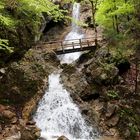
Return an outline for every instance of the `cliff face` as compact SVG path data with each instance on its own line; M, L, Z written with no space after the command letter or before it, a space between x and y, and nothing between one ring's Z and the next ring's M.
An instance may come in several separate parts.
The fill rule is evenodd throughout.
M117 140L125 139L129 139L131 140L136 138L137 133L139 130L140 123L139 119L139 105L140 107L139 101L140 97L139 92L139 88L137 88L137 93L135 93L135 74L134 64L131 60L131 58L127 58L123 56L119 57L115 55L111 52L108 52L107 48L102 47L99 49L97 49L95 53L93 52L86 53L81 56L75 65L68 65L64 66L61 78L64 85L70 92L74 100L79 106L82 112L91 122L91 124L95 124L95 122L100 126L100 130L101 134L105 136L110 136L102 139L119 139ZM139 77L137 78L138 82L139 82Z
M140 131L140 121L139 117L140 113L140 104L139 102L140 98L139 91L140 75L138 75L138 82L137 93L135 93L135 75L136 77L135 68L135 63L129 58L119 57L106 49L102 47L97 49L96 52L91 52L83 54L79 59L76 64L68 65L62 65L63 71L61 77L62 82L66 88L70 92L73 99L79 106L81 112L85 117L87 121L94 125L100 126L100 132L104 135L109 135L112 139L121 140L120 136L124 139L135 139L138 131ZM11 40L14 40L13 44L19 43L21 40L23 46L23 50L29 49L26 53L23 51L25 54L22 59L12 63L6 68L0 69L0 134L2 134L0 139L5 140L3 137L18 137L18 139L34 140L38 138L40 134L40 130L35 125L33 121L29 121L32 114L35 110L38 102L42 96L45 90L48 86L48 75L57 69L60 65L58 60L54 52L50 52L43 47L34 48L30 49L34 36L29 33L28 27L23 27L24 32L19 32L20 38L16 41L16 36L12 36ZM63 39L66 33L66 31L61 24L56 27L56 22L53 29L51 29L51 24L46 28L47 32L45 37L41 37L45 40L56 40ZM83 4L81 10L81 20L89 25L89 27L82 30L87 36L93 36L94 32L92 28L91 19L91 14L90 5ZM64 4L59 1L54 1L64 8L70 8L70 5ZM100 40L100 31L100 27L97 35L99 35L98 39ZM15 60L19 55L14 55ZM45 33L45 27L44 29L44 35ZM30 42L31 44L25 44Z
M0 92L1 93L0 96L1 102L7 102L17 104L21 104L30 99L34 94L35 93L41 89L43 89L44 79L47 78L48 74L55 68L52 66L56 66L60 63L57 61L57 58L54 53L47 53L47 50L38 50L32 49L28 51L23 58L23 59L18 62L11 63L11 64L3 75L0 82L0 87L1 85ZM50 65L51 62L51 67Z
M20 134L23 131L31 135L32 133L39 132L36 127L32 123L28 125L28 122L32 114L33 110L35 110L37 104L39 100L42 96L48 84L48 75L52 72L58 68L59 62L56 57L55 53L52 52L48 53L46 49L30 49L20 61L11 63L9 67L3 70L5 71L2 75L0 81L0 103L4 105L2 105L0 107L1 112L0 116L1 128L1 133L6 137L13 135L19 130ZM6 131L7 125L9 126L9 130L15 132L8 132ZM26 127L31 127L29 131L24 128ZM39 136L39 133L37 133L37 136Z

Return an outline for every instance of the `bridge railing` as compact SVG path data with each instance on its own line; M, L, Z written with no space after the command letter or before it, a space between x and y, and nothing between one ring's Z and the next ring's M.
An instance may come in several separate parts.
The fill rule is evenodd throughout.
M61 50L63 51L67 49L68 49L72 48L70 49L82 48L80 49L87 47L95 45L95 42L93 37L89 37L89 38L76 39L66 40L52 41L45 43L44 41L44 44L48 46L50 48L57 51L57 50Z

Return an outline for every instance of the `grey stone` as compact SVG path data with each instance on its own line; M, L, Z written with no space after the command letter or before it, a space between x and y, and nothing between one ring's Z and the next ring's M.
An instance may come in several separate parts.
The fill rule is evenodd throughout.
M113 127L117 125L119 121L119 119L120 119L118 115L114 115L114 116L110 118L112 119L109 119L106 123L109 127Z
M70 140L68 138L64 136L60 136L57 140Z
M114 104L108 103L107 106L107 111L105 115L107 116L105 117L110 117L115 113L116 107Z

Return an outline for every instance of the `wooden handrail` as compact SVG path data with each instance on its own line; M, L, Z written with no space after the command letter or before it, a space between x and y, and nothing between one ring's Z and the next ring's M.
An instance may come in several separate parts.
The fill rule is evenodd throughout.
M62 43L71 42L77 42L75 41L79 42L79 39L71 39L69 40L64 40L52 41L46 42L42 42L42 44L52 44L59 43L64 42ZM85 38L81 38L81 41L86 40L92 39L93 40L96 38L94 37L89 37Z
M58 54L58 55L68 53L81 51L92 50L95 48L96 48L95 45L95 41L93 37L87 37L89 38L75 39L62 41L64 40L62 40L47 42L48 43L44 42L45 47L47 44L48 46L48 48L50 48Z

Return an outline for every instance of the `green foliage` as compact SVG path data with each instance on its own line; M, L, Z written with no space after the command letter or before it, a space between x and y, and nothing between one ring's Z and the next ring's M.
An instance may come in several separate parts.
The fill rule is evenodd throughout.
M2 26L13 27L15 24L14 20L10 17L6 16L4 16L0 14L0 25Z
M119 95L117 91L112 90L108 90L107 95L109 98L114 99L118 99L119 97Z
M137 133L138 132L139 132L138 126L134 124L129 124L129 126L130 132L132 137L135 137Z
M128 61L128 58L134 54L134 50L132 49L127 49L127 47L123 46L117 46L119 47L115 48L112 47L110 51L112 55L112 59L110 61L112 60L112 64L113 62L118 63L116 62L120 63L120 61Z
M19 51L19 53L31 47L31 45L35 42L35 38L40 34L40 30L42 22L44 19L43 14L47 15L48 17L56 22L64 19L65 17L65 13L68 11L61 10L58 5L56 5L49 0L1 0L0 3L0 49L1 53L0 58L2 60L6 60L6 57L9 58L9 54L10 54L14 51ZM13 47L15 48L13 50L12 46Z
M114 16L117 16L122 18L122 16L126 16L134 12L134 8L133 4L128 1L127 0L126 4L124 0L104 0L98 5L98 9L96 15L96 22L101 25L107 29L113 28L113 24Z
M8 14L5 12L5 4L3 0L0 2L0 24L1 28L3 25L4 27L7 26L12 27L15 23L14 19Z
M27 0L18 0L20 5L22 6L18 7L21 12L25 12L23 13L27 15L27 16L31 15L35 15L34 14L38 16L39 17L43 16L41 14L44 12L48 13L46 14L48 15L52 17L52 19L53 17L55 21L62 20L60 19L64 18L64 16L62 12L64 12L64 10L60 10L58 5L54 5L51 1L47 0L29 0L31 1Z
M9 45L8 40L2 39L0 39L0 51L4 51L4 52L9 54L13 52L13 48L11 47L9 47Z
M124 109L120 110L119 114L122 119L123 123L129 128L131 134L131 138L135 138L137 133L138 131L139 133L140 127L139 125L140 123L139 115L135 113L135 111L133 109L129 108L122 108Z

